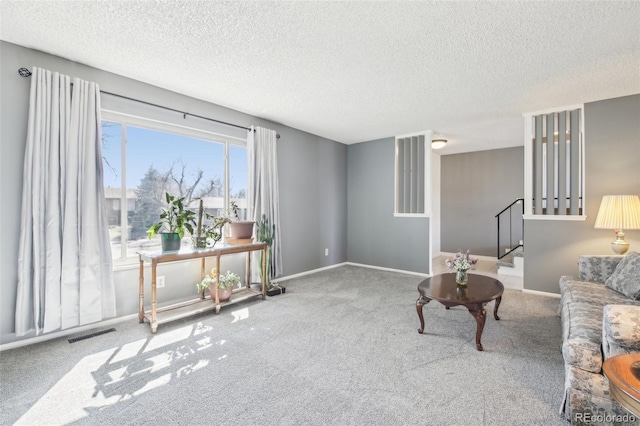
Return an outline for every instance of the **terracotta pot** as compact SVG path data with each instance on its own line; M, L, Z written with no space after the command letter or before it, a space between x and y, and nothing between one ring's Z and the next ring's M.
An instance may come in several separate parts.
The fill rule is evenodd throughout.
M235 222L231 222L227 225L229 225L229 237L235 239L249 239L253 236L253 231L254 221L237 221Z
M221 302L225 302L229 300L232 294L233 290L233 286L228 286L227 288L221 289L223 288L218 288L219 301ZM215 288L213 284L212 284L210 288L210 294L211 298L215 303Z

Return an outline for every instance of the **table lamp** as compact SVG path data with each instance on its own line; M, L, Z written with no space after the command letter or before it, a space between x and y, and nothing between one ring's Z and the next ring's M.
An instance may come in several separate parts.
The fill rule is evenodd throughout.
M608 195L603 196L594 227L596 229L614 229L617 236L615 241L610 244L615 253L620 255L625 253L629 247L629 243L625 241L622 229L630 229L635 230L640 229L640 198L635 195Z

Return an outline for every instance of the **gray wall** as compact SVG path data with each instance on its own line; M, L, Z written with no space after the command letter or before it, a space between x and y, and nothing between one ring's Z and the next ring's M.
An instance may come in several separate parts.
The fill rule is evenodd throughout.
M559 293L558 280L561 275L577 275L577 260L581 254L613 255L610 244L615 238L613 231L594 229L596 215L603 195L631 194L640 195L640 94L585 104L585 137L586 221L575 222L557 221L526 220L525 227L526 253L524 271L524 285L525 289L555 293ZM630 244L630 251L640 251L640 231L624 230L626 239Z
M0 150L0 184L3 207L0 211L3 237L0 244L0 344L17 340L14 334L14 315L17 278L16 268L19 239L23 165L27 123L30 79L19 77L17 68L37 66L99 83L103 90L221 120L245 126L258 125L276 130L281 136L278 142L282 243L284 269L280 275L289 275L343 262L347 260L346 181L347 149L345 145L278 124L152 86L147 84L40 52L0 41ZM186 299L194 296L199 273L197 264L187 262L164 266L162 272L166 277L166 287L159 290L159 299L164 302ZM116 270L117 316L123 316L137 312L137 269ZM104 107L123 108L130 112L165 120L184 123L182 116L177 117L158 109L125 102L106 95L102 97ZM190 119L188 125L228 134L238 134L233 128ZM226 262L241 264L237 259L230 259ZM329 256L324 256L324 248L329 248Z
M524 180L523 174L524 160L524 147L518 147L441 156L441 251L452 252L469 250L472 254L496 257L497 230L495 215L515 200L523 196ZM514 230L521 230L521 215L513 222ZM507 229L507 223L501 223L501 229Z
M422 273L428 273L430 253L429 240L429 218L394 218L394 165L395 157L394 137L348 146L348 241L347 260L351 262Z

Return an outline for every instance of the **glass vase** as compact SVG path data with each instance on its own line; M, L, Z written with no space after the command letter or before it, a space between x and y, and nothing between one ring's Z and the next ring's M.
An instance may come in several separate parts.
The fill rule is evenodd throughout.
M459 285L464 286L466 285L468 281L468 277L467 270L458 270L456 273L456 283Z

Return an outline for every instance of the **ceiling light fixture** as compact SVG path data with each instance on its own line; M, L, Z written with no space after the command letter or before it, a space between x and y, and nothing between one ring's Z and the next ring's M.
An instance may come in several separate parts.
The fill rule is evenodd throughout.
M433 139L432 142L432 149L440 149L444 147L446 145L447 141L446 139Z

